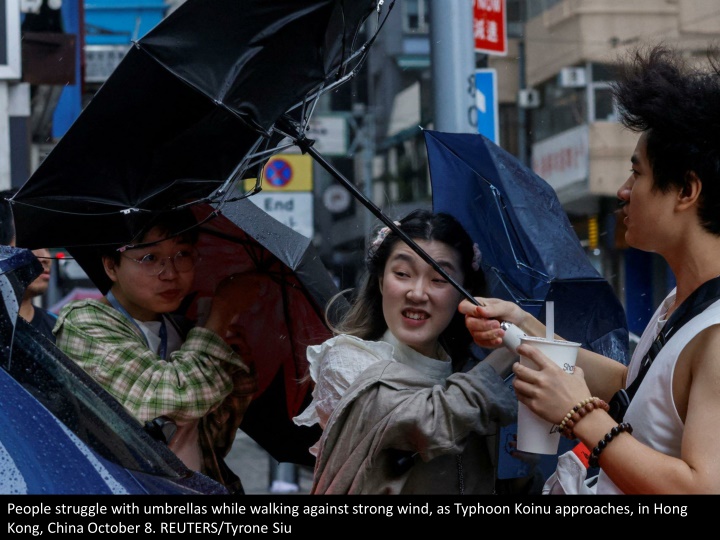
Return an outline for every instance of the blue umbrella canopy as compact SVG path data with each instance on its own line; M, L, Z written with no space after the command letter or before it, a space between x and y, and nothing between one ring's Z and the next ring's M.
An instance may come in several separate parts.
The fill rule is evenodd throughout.
M425 136L432 186L434 211L447 211L460 221L477 244L482 254L481 264L489 283L489 295L518 303L534 315L544 319L546 301L555 301L555 328L557 333L568 339L580 342L587 348L627 363L628 357L628 332L624 311L610 285L592 265L552 187L515 157L480 134L445 133L426 129Z
M554 331L566 339L579 342L585 348L627 364L629 357L629 336L624 311L609 283L602 277L588 259L552 187L515 157L482 135L449 133L426 130L424 134L428 155L433 197L433 210L453 214L464 226L483 254L481 264L488 281L488 295L515 302L544 322L546 301L554 301ZM527 460L516 459L512 442L516 433L516 424L501 429L498 469L500 479L529 475L530 465ZM545 477L552 473L557 463L557 456L537 456L535 462ZM571 448L570 441L561 440L559 453Z
M504 297L526 304L544 302L553 281L560 279L602 279L587 257L552 187L513 156L481 135L446 133L425 130L425 136L433 185L433 205L436 210L450 211L460 219L478 245L483 255L482 266L493 282L493 288Z

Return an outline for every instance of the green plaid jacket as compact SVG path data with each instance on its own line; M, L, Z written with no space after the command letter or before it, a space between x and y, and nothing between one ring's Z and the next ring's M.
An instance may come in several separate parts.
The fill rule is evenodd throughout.
M181 348L164 360L148 348L144 336L125 316L112 307L93 298L69 303L61 310L54 331L57 346L94 378L134 416L142 423L162 415L181 421L201 420L200 444L203 451L205 467L204 473L227 485L227 479L219 472L223 468L218 463L229 451L244 413L252 397L252 391L248 389L249 370L240 357L216 333L201 327L191 328Z

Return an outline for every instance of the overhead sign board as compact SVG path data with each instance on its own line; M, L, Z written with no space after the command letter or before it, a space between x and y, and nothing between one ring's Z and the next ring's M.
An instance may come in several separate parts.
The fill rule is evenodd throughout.
M116 68L127 53L129 48L127 45L86 45L84 49L85 51L85 82L94 83L100 83L105 82Z
M557 191L578 182L587 182L589 174L589 128L584 124L548 138L532 146L532 169Z
M476 70L475 79L475 98L478 132L498 145L499 135L497 87L497 80L496 69L480 69Z
M488 54L506 56L507 50L506 0L474 0L473 5L473 29L475 48L476 52Z

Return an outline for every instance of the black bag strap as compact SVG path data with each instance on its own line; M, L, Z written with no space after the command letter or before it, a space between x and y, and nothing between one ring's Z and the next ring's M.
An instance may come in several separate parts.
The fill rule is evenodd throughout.
M622 421L625 411L653 362L662 348L681 327L720 298L720 275L706 282L696 289L674 312L654 341L643 359L637 376L629 387L621 390L614 395L610 403L610 413L617 422Z

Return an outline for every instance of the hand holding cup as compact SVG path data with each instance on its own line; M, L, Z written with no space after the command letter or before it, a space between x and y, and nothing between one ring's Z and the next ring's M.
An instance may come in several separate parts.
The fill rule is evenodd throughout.
M576 370L575 363L580 343L526 336L522 338L522 344L518 351L520 355L520 362L512 367L516 377L512 384L519 399L518 410L518 434L517 447L519 451L543 454L556 454L558 449L560 433L556 424L576 402L590 394L582 377L567 377ZM578 391L583 392L583 397L575 400L575 396ZM586 390L579 390L580 386L584 386Z

